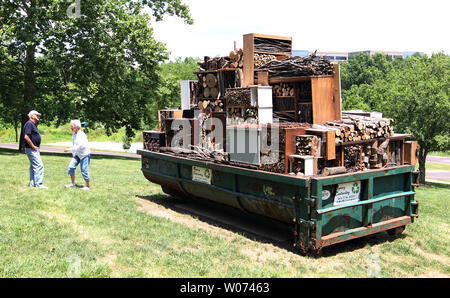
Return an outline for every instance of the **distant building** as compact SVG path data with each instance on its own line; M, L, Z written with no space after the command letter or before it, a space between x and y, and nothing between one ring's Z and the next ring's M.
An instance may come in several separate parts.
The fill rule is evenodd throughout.
M381 51L365 50L367 51L345 52L330 52L324 51L315 53L317 56L324 57L330 60L334 63L337 63L343 61L348 61L349 57L357 55L360 53L364 53L368 54L372 57L377 53L381 53L388 57L394 59L398 57L406 58L415 54L416 52L403 52L385 51ZM293 56L305 57L314 53L315 52L304 50L293 50ZM418 52L421 56L425 54L422 52Z

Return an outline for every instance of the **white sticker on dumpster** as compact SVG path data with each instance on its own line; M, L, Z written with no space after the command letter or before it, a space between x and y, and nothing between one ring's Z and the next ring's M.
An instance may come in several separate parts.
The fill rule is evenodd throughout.
M350 203L358 202L360 201L361 185L361 181L356 181L358 182L353 182L349 183L339 184L337 190L334 201L334 206L342 205Z
M192 180L198 182L204 183L207 184L211 184L212 178L212 170L210 169L199 167L193 166L192 169Z

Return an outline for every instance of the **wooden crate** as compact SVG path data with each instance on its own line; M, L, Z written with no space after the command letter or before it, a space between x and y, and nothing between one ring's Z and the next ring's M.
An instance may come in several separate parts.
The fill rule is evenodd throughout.
M165 127L164 120L167 119L176 119L183 118L183 110L173 109L168 109L166 110L158 110L158 116L159 130L164 131L165 131Z
M322 156L326 158L328 160L332 160L336 159L336 155L335 134L335 130L329 129L331 130L321 129L308 129L305 133L312 135L320 136L322 141Z
M256 53L261 54L268 54L276 56L281 60L287 57L292 56L292 37L286 37L270 35L258 34L252 33L243 36L244 53L243 66L243 86L241 87L246 87L250 85L254 85L255 80L254 79L255 75L254 62L254 56ZM271 52L261 51L255 50L255 38L260 38L270 40L274 40L287 41L291 43L290 51L286 52Z
M307 122L313 124L322 124L329 121L341 120L341 100L340 77L340 70L339 65L334 65L334 75L316 76L284 77L273 77L269 78L269 84L272 86L280 84L289 84L294 87L294 96L282 97L273 96L274 108L278 108L277 100L285 101L289 99L293 101L295 110L286 110L285 112L294 114L295 122ZM300 85L310 84L311 94L305 97L300 91ZM299 116L298 112L306 109L312 109L312 115L308 114L306 118Z
M418 161L417 156L417 150L420 149L420 146L419 146L417 141L411 141L407 142L404 142L404 164L411 165L416 165Z

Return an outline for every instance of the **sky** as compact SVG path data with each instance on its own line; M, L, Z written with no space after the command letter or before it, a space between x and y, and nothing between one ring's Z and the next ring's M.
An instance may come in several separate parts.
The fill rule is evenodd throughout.
M243 46L243 34L257 33L293 37L293 50L327 51L346 52L365 50L396 51L419 51L429 55L441 51L450 55L450 0L322 0L318 1L286 0L183 0L189 6L195 25L186 25L181 18L165 16L164 21L152 23L156 39L164 43L171 54L171 59L182 57L225 56L233 49L235 40L239 49Z

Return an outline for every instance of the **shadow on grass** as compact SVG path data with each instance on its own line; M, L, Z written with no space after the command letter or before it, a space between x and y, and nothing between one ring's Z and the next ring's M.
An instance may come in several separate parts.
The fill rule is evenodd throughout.
M441 183L435 182L427 182L426 185L419 186L418 189L422 188L429 189L433 189L433 188L437 189L441 188L442 189L450 189L450 184Z
M335 256L342 253L351 252L362 249L368 245L375 246L394 241L399 238L405 238L405 234L398 236L389 236L386 232L382 232L364 237L351 240L323 248L319 255L305 253L293 246L294 239L293 232L293 226L288 224L283 223L258 215L244 213L243 211L218 203L195 198L183 199L170 196L163 194L148 196L136 196L139 198L162 206L178 213L192 216L207 224L239 234L251 240L263 243L270 244L287 251L303 256L307 256L317 258L325 258ZM249 231L248 226L253 226L259 231L266 229L272 231L267 234ZM274 233L279 233L277 240L270 236ZM204 208L210 208L209 214L205 215ZM221 220L224 214L227 214L227 221ZM183 204L189 204L189 208L183 208ZM279 239L284 237L284 241Z
M257 215L245 213L238 209L214 202L195 198L184 199L162 194L156 194L158 195L144 196L137 195L138 198L160 205L168 209L184 215L189 215L209 225L236 233L251 240L276 246L294 253L299 253L293 246L293 232L288 224L276 221L272 219ZM262 232L266 229L266 233Z

